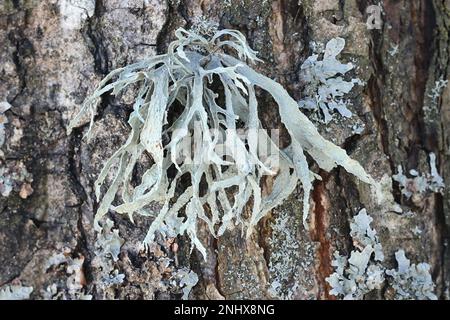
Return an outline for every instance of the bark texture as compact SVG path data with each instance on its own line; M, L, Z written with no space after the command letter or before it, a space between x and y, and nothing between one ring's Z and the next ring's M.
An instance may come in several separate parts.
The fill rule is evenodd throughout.
M304 299L332 299L326 279L333 271L332 254L336 250L348 255L353 248L349 232L349 220L363 207L374 218L373 227L378 231L389 266L395 267L394 252L402 247L414 263L425 261L431 265L438 298L447 298L450 281L450 249L448 243L450 220L450 200L448 187L442 194L429 193L406 200L391 177L399 166L429 173L428 154L433 151L437 156L437 166L446 183L450 181L450 86L444 89L441 97L433 100L430 96L436 81L449 79L450 39L450 0L384 0L383 29L368 31L366 8L377 1L355 0L84 0L2 0L0 6L0 102L7 101L13 107L5 112L5 140L0 153L0 287L15 284L34 287L30 298L79 298L90 294L96 299L179 299L183 293L179 281L191 269L200 279L189 297L197 299L258 299L281 298ZM323 43L338 35L347 41L342 60L357 64L355 75L367 83L351 93L353 118L334 122L319 129L323 135L341 146L384 186L385 202L376 205L367 186L357 182L343 170L320 173L323 179L316 183L311 199L310 228L306 231L301 222L301 187L280 207L272 211L260 224L257 232L247 241L238 228L215 240L201 225L202 240L208 247L208 261L204 261L197 251L190 254L187 239L161 239L146 253L138 251L150 221L138 218L134 226L127 218L113 213L109 215L124 242L117 261L106 257L100 258L97 237L92 224L96 207L93 186L102 164L124 140L128 132L127 118L133 106L130 98L103 97L94 130L95 139L88 143L82 139L84 126L68 137L65 128L86 97L109 71L166 50L178 27L189 27L200 17L216 22L221 28L240 29L265 63L255 66L258 71L282 83L294 98L301 98L300 66L311 53L310 42ZM267 128L281 127L273 101L260 93L262 120ZM121 284L112 284L106 279L113 270L126 276ZM372 298L390 299L390 287L373 293ZM396 202L413 214L398 214L393 211ZM362 135L351 132L354 124L365 124ZM269 289L279 282L278 296ZM413 231L416 227L423 232L419 235Z

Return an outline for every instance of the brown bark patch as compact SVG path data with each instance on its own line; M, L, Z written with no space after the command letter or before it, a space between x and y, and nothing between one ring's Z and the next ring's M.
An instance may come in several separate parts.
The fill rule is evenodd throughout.
M316 267L316 276L318 284L318 299L325 299L334 300L334 297L329 294L330 287L326 280L326 279L333 271L331 263L331 245L330 240L327 236L329 225L328 213L330 208L329 200L325 188L326 178L323 177L323 181L317 181L315 184L312 196L314 203L314 207L310 233L312 240L319 243L317 254L318 263Z

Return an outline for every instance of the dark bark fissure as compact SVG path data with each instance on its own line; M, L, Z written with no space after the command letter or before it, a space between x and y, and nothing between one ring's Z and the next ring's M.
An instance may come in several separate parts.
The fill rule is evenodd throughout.
M73 191L77 199L77 203L70 208L75 210L78 216L77 223L78 238L77 239L77 245L74 250L75 253L79 253L84 257L83 268L84 275L86 279L87 284L91 283L94 279L93 270L91 265L92 259L92 254L86 230L83 225L83 212L82 205L87 202L88 196L80 180L80 177L82 169L81 164L76 159L77 157L76 150L80 150L82 138L82 129L76 128L69 139L68 150L68 171L69 179Z
M27 75L27 68L24 64L22 60L26 57L31 57L33 54L33 47L30 41L24 36L22 31L20 30L17 32L9 32L9 38L10 42L15 46L15 51L13 54L13 60L16 67L17 71L20 81L20 85L19 92L11 99L11 103L15 103L14 102L18 96L22 95L27 87L26 81Z
M102 16L105 12L105 8L102 0L95 0L95 6L94 13L92 17L88 17L86 22L83 28L82 33L84 39L94 59L95 71L99 74L103 76L109 72L110 66L110 61L108 53L107 46L104 41L104 36L102 32L101 22Z
M226 297L226 295L222 288L223 288L223 286L221 280L221 276L219 268L219 264L218 260L219 258L218 254L219 250L218 239L213 239L213 249L215 256L215 263L214 270L215 278L215 282L214 284L219 293L224 297Z

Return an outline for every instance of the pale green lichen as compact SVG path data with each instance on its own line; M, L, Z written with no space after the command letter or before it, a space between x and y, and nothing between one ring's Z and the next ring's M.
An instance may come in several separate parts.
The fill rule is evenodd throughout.
M138 84L139 88L129 121L131 133L126 142L105 164L95 184L95 194L100 203L94 222L96 230L100 231L99 222L110 209L133 218L134 213L155 218L144 241L145 245L153 241L156 231L164 230L174 235L186 233L196 248L206 257L206 249L197 236L197 220L204 220L213 236L219 236L236 225L241 225L248 237L259 221L268 211L282 203L293 191L300 180L304 190L303 215L305 226L309 207L309 198L313 181L318 176L309 170L305 152L324 170L329 171L339 165L366 183L376 184L358 162L351 159L343 149L324 139L281 85L253 70L244 61L255 62L259 60L240 32L232 30L220 30L212 36L205 37L179 28L175 33L177 39L169 45L168 52L113 71L103 79L93 94L85 102L80 112L69 125L68 132L84 123L84 114L89 114L91 119L87 136L91 137L97 105L102 94L111 91L115 96L133 84ZM257 87L269 93L278 105L281 119L291 137L291 145L282 151L263 129L258 117ZM153 164L143 174L139 185L134 186L131 181L133 169L144 153L152 158ZM179 157L191 132L200 133L193 158ZM264 175L275 176L272 192L266 194L261 191L261 180ZM184 108L175 120L167 115L176 103ZM249 218L243 213L243 209L251 201L252 209ZM259 145L269 146L273 152L268 155L260 150ZM157 213L149 208L155 203L161 203L162 207ZM122 203L113 205L116 195L120 190ZM222 51L226 48L237 53L238 59ZM107 174L114 174L114 180L106 187ZM187 187L179 181L184 177L191 181ZM219 152L217 147L225 147L225 155ZM102 195L103 185L107 189Z

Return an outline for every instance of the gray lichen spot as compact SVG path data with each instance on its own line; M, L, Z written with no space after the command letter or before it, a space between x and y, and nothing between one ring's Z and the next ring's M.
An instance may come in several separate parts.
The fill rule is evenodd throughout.
M399 45L397 44L391 44L390 47L389 51L388 49L388 54L392 57L396 56L399 52Z
M441 96L443 91L447 86L448 84L448 80L443 80L442 78L435 82L435 84L434 88L431 89L431 93L427 95L432 99L432 101L435 105Z
M426 104L423 108L424 112L425 119L432 122L434 118L439 118L438 114L439 112L439 100L443 94L444 90L448 85L448 80L443 80L445 79L441 78L434 82L434 86L428 89Z
M75 30L80 28L82 21L90 17L94 14L95 6L95 0L60 0L59 3L59 8L61 16L60 21L61 26L64 31L70 31Z
M375 230L370 227L370 223L374 220L367 214L366 209L362 209L353 219L353 220L350 224L350 236L352 237L354 246L361 249L369 245L373 248L375 254L374 261L384 261L384 256L382 250L382 248Z
M203 16L197 16L193 18L191 30L192 32L200 35L206 38L210 37L209 38L214 36L217 32L219 28L219 24L218 23L207 18Z
M268 270L270 275L268 292L271 296L282 299L293 299L296 292L299 288L299 283L300 277L305 281L309 276L299 271L299 264L303 272L314 264L314 249L311 243L301 247L297 237L297 231L300 226L299 221L292 221L293 217L285 210L281 210L271 226L272 233L269 244L272 249L271 251Z

